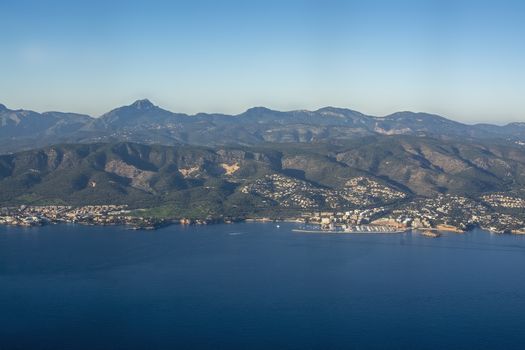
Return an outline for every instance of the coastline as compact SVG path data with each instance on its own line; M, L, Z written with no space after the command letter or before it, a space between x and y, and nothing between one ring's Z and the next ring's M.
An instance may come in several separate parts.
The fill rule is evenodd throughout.
M499 229L491 227L487 228L480 225L468 225L465 230L449 224L436 224L425 227L408 225L388 217L381 217L358 224L350 220L348 213L341 217L327 212L294 213L293 216L281 216L277 217L267 216L223 216L200 218L171 218L167 216L140 216L141 209L130 210L124 205L93 205L80 207L62 206L22 206L18 208L2 208L2 215L0 215L0 225L26 227L61 224L61 223L91 226L124 226L131 230L154 230L171 225L195 225L230 224L239 222L268 223L286 222L300 224L304 228L295 228L295 232L328 233L354 233L391 234L402 233L413 230L420 230L422 235L429 237L439 237L442 232L451 232L461 234L468 232L476 228L495 234L504 234L525 235L525 229Z
M28 225L0 223L0 226L26 228L33 228L52 225L60 225L64 224L69 225L96 226L115 226L124 227L129 230L138 231L152 231L174 225L191 226L232 224L241 223L278 223L282 222L296 224L304 224L304 222L293 218L237 218L233 220L232 219L196 220L180 219L168 220L163 220L154 225L144 226L139 226L123 223L96 223L88 222L66 221L57 220L57 221ZM319 229L305 229L297 228L291 229L291 231L301 233L341 234L364 235L364 234L381 235L389 235L402 234L410 232L415 232L425 237L432 238L437 238L442 236L442 232L451 232L459 234L466 234L477 229L491 234L525 236L525 231L521 230L512 230L508 232L499 232L478 226L465 230L446 230L435 228L414 228L408 227L402 230L382 231L353 231L322 229L320 223L309 223L309 225L314 225L319 227Z

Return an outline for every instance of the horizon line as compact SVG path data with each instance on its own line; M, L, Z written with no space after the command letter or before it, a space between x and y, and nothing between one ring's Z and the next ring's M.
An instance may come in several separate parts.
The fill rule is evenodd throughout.
M525 122L517 121L498 123L493 121L489 122L479 122L469 123L461 121L436 113L421 111L414 111L409 109L399 110L383 115L377 115L364 113L356 109L331 105L327 105L314 109L298 109L282 110L270 108L262 105L256 105L249 107L238 113L234 114L219 112L200 112L194 113L176 112L162 107L154 103L148 98L139 98L129 104L126 104L115 107L97 116L85 113L81 113L72 111L52 110L39 111L34 109L26 109L24 108L12 109L0 101L0 107L3 107L8 110L16 112L19 111L26 111L40 114L53 113L75 114L85 116L94 119L98 119L114 110L125 107L129 107L141 102L147 102L153 106L174 114L183 114L190 117L201 115L218 115L235 117L243 114L253 109L265 109L274 112L284 113L301 112L306 112L315 113L325 109L335 109L355 112L361 114L365 117L374 118L387 118L399 113L423 114L431 116L443 118L454 122L466 125L490 125L503 126L515 124L525 123Z

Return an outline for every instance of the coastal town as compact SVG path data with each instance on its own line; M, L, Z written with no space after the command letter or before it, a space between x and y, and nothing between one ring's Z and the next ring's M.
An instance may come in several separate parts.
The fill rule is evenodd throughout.
M16 207L0 208L0 224L19 226L39 226L47 224L66 223L72 223L88 225L126 225L136 229L154 229L165 223L161 220L132 215L125 205L91 205L78 207L66 206L24 206Z
M500 207L516 209L525 207L523 199L496 194L483 196L483 201L475 201L465 197L449 195L440 195L435 198L427 198L417 199L397 206L385 205L351 209L343 211L323 210L313 210L311 202L297 194L284 192L278 193L268 190L267 194L273 193L276 200L284 197L295 198L296 202L290 200L282 203L294 204L300 208L295 215L270 217L255 216L249 217L193 218L181 218L163 219L139 215L141 210L130 210L126 205L93 205L76 207L68 206L25 206L4 208L0 208L0 224L20 226L35 226L59 223L72 223L88 225L125 225L135 229L153 229L172 223L188 224L230 223L240 221L273 221L282 220L300 223L324 232L358 232L395 233L413 229L426 232L435 231L443 231L464 232L477 227L496 233L504 233L525 234L525 222L522 217L495 210ZM281 187L289 186L296 190L297 184L282 182Z
M464 232L476 227L496 233L504 233L525 234L525 220L521 217L497 211L488 203L478 202L465 197L449 195L440 195L435 198L429 199L421 199L410 202L394 209L383 207L377 207L370 209L341 212L326 212L312 213L304 222L317 223L324 229L328 230L340 226L345 230L356 230L356 227L362 226L367 230L374 230L374 226L381 226L388 227L390 231L396 232L401 229L434 230ZM504 202L515 207L516 203L522 203L519 199L506 197ZM494 201L500 205L502 199L501 195L485 196L484 198Z
M153 229L172 223L187 224L229 223L247 220L252 221L276 221L281 220L297 222L327 232L401 232L413 229L427 232L436 231L464 232L474 228L479 228L498 233L525 234L525 197L519 193L496 193L484 194L477 198L469 198L457 195L439 194L432 198L424 197L408 197L407 193L386 184L361 176L348 179L337 189L318 186L311 182L296 179L280 174L267 175L241 187L240 192L247 197L258 198L263 203L260 211L254 210L250 213L229 216L227 212L211 214L204 217L181 217L172 212L168 212L161 216L147 209L130 208L126 205L91 205L79 206L49 205L35 206L25 205L0 208L0 224L20 226L34 226L59 223L72 223L88 225L124 225L134 229Z
M18 207L8 207L0 208L0 225L23 226L23 227L40 226L50 224L68 223L86 225L123 225L134 229L153 230L171 224L181 224L185 225L198 224L227 223L233 223L242 219L228 216L224 216L219 218L208 217L204 218L162 218L152 215L144 215L146 209L129 209L127 205L90 205L77 207L52 205L44 206L33 206L23 205Z
M257 180L251 184L245 186L241 189L241 193L257 195L284 208L317 209L324 207L335 209L350 207L367 207L379 204L385 204L401 200L406 198L406 194L391 187L383 185L371 179L364 177L356 177L349 180L345 183L342 189L333 189L322 187L318 187L309 182L296 179L277 174L271 174Z
M300 222L317 224L324 230L338 228L348 231L357 230L358 225L367 230L376 230L378 226L387 226L390 231L396 232L401 229L438 230L446 230L458 232L464 232L476 227L499 233L513 233L520 234L525 232L525 219L523 212L525 201L521 194L513 194L498 193L486 194L477 199L454 195L440 194L432 198L415 198L408 200L407 195L401 191L368 178L360 176L348 180L342 189L335 190L315 186L308 182L274 174L258 180L242 188L242 192L258 195L270 203L285 208L299 208L302 212L300 216L292 219Z

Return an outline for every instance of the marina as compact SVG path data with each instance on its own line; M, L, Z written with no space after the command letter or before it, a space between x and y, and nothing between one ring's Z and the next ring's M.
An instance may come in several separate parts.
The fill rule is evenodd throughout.
M346 226L347 225L339 226L333 226L326 228L321 227L323 226L315 226L307 226L300 228L292 229L293 232L312 233L326 233L349 234L369 233L376 234L385 234L404 233L408 231L407 229L401 229L397 227L393 226L379 225L368 225Z

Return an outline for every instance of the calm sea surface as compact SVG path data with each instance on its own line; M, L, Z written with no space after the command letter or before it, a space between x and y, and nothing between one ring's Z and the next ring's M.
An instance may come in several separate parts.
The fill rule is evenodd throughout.
M195 227L170 226L154 232L128 231L123 228L62 225L25 229L0 226L0 349L353 349L525 349L525 237L491 234L481 231L460 234L448 233L437 239L425 238L415 233L384 235L361 234L345 235L292 232L293 224L244 224Z

